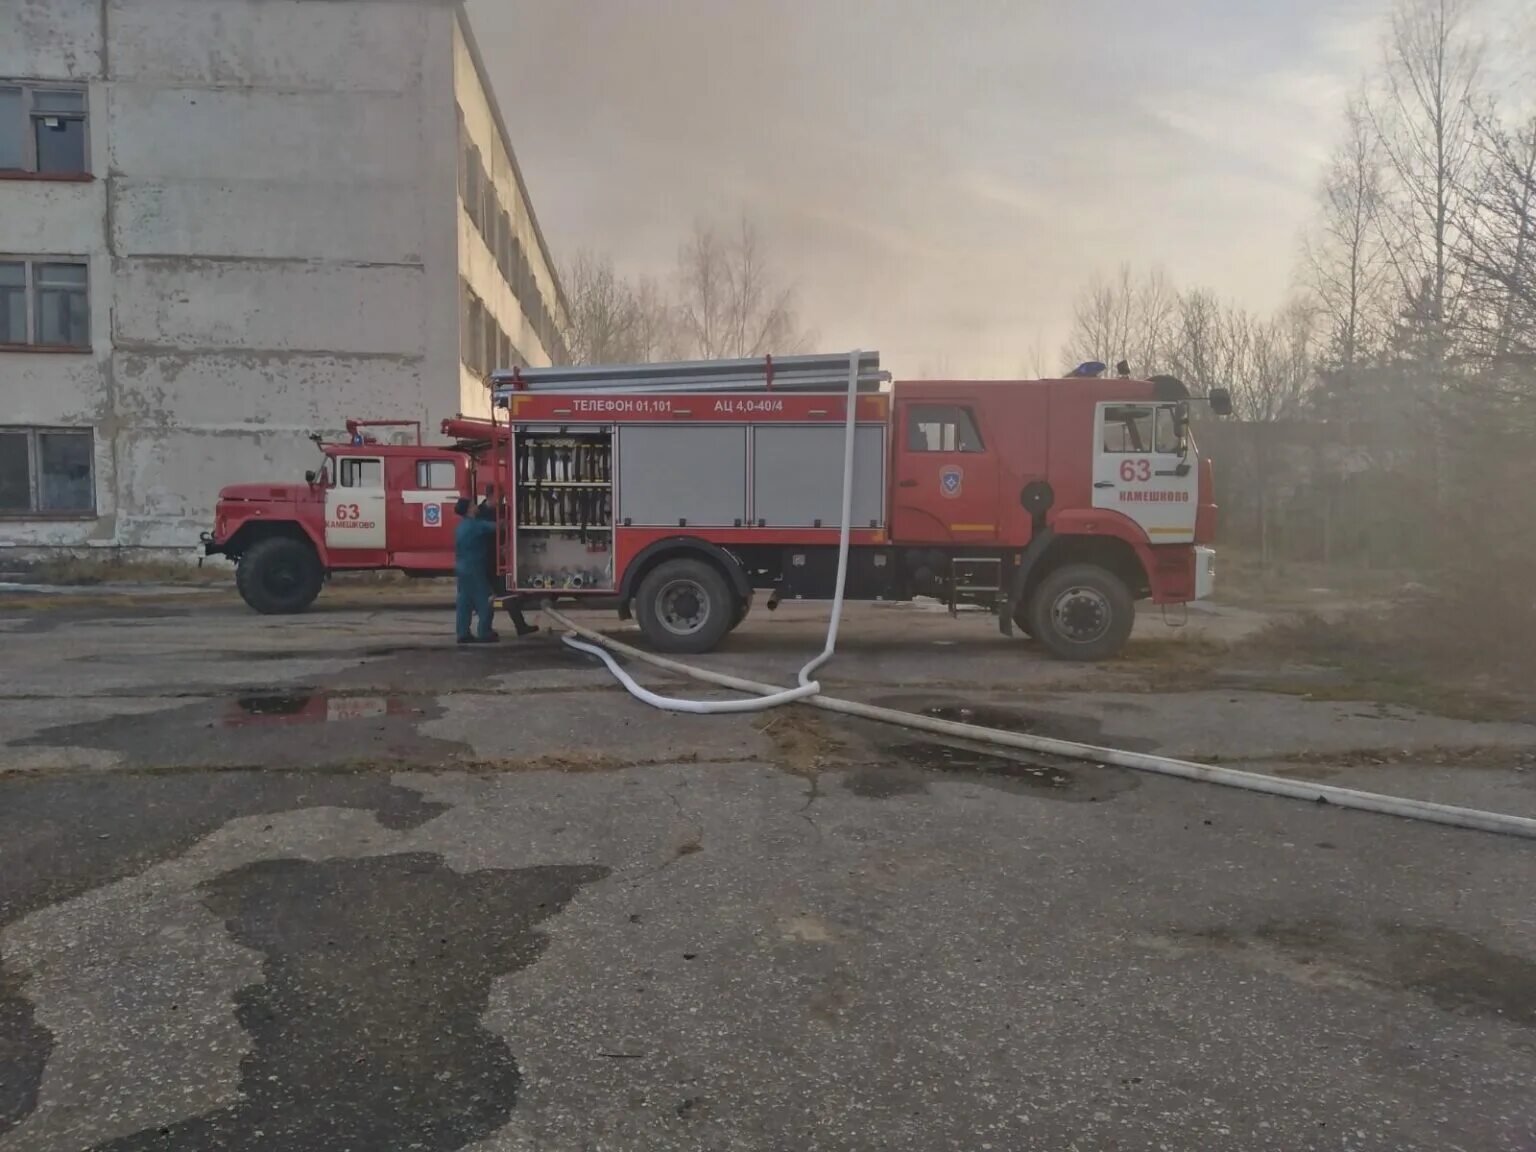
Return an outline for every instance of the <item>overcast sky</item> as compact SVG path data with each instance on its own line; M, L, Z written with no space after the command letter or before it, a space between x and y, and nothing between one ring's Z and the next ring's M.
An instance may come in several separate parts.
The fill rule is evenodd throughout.
M557 258L585 248L610 254L624 271L670 274L680 242L696 218L730 219L743 210L761 226L780 274L797 286L803 317L821 349L876 348L899 375L1017 375L1032 368L1036 350L1056 369L1075 290L1097 270L1160 264L1181 285L1206 285L1258 309L1276 306L1289 291L1298 239L1348 91L1379 53L1384 0L470 0L470 11L539 216Z

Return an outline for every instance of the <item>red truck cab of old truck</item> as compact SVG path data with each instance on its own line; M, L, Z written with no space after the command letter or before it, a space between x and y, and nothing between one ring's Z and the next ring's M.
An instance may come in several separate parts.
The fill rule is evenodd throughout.
M637 621L651 647L673 652L707 652L740 623L761 590L772 609L782 598L825 599L835 592L846 393L832 390L648 391L636 365L637 383L612 390L561 390L572 369L544 370L552 378L535 388L499 379L497 418L445 420L453 446L326 444L324 470L288 496L290 584L304 591L324 573L351 568L396 568L424 575L452 570L452 501L489 494L499 520L499 574L508 600L603 598ZM1191 397L1177 380L1098 377L1044 380L898 382L858 395L853 530L846 594L849 599L906 599L921 595L991 607L1005 633L1019 629L1065 659L1099 659L1118 652L1130 634L1136 600L1178 605L1210 595L1216 511L1210 462L1201 458L1190 428ZM255 540L271 538L276 509L242 541L235 520L252 521L244 487L226 490L208 549L250 566ZM273 583L253 571L240 588ZM622 382L623 367L595 371Z

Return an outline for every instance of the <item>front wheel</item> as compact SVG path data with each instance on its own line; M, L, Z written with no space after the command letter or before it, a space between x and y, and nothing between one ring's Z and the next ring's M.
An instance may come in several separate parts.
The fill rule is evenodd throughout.
M635 600L635 613L641 631L650 647L661 652L696 654L712 651L736 623L737 604L725 577L712 565L699 559L679 558L662 563L648 573L641 582Z
M314 549L307 542L290 537L271 537L258 541L245 551L236 568L237 590L250 607L265 616L301 613L316 599L322 586L323 572Z
M1091 564L1068 564L1048 574L1036 586L1027 609L1031 634L1055 656L1068 660L1091 661L1112 657L1122 649L1131 632L1135 612L1134 601L1124 582L1107 570Z

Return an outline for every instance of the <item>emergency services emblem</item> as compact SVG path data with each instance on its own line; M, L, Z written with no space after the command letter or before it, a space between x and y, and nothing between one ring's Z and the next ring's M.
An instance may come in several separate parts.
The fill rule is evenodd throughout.
M942 495L947 498L956 498L962 493L963 473L962 467L956 466L947 466L941 469L939 476Z
M423 507L423 523L425 527L439 527L442 522L442 506L435 503L425 503Z

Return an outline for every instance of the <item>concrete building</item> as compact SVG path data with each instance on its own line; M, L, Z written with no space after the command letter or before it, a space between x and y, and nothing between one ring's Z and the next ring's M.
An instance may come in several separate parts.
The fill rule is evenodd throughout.
M463 7L449 0L0 0L0 547L180 548L195 545L224 483L300 476L315 460L309 432L339 432L347 417L421 419L429 431L453 412L488 412L488 368L562 361L563 297Z

